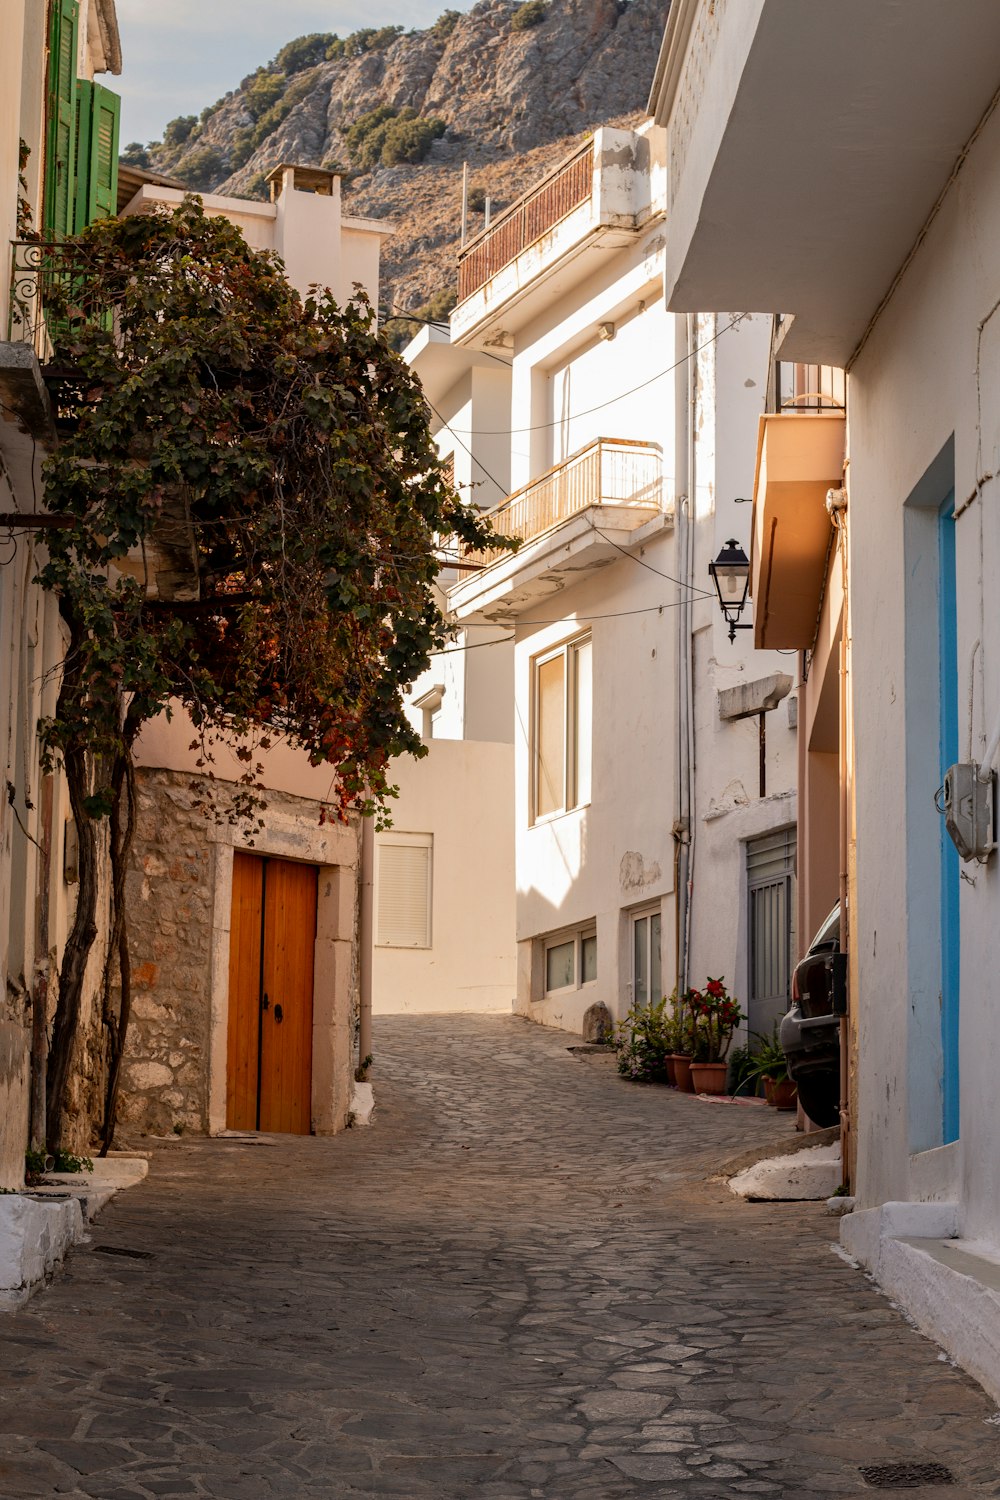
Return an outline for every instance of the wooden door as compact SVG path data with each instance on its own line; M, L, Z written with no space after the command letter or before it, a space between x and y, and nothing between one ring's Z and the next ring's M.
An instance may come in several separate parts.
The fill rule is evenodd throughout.
M318 875L315 867L238 852L234 855L230 961L227 1088L227 1128L308 1134L311 1127L312 1006Z

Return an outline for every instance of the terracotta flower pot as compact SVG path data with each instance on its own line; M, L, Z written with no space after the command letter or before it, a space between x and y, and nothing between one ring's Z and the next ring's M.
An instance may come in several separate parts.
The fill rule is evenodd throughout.
M694 1093L694 1087L691 1077L691 1069L692 1061L690 1057L682 1054L674 1054L673 1058L676 1086L680 1091Z
M690 1072L695 1092L713 1095L725 1095L728 1066L723 1060L714 1062L692 1062Z
M791 1079L785 1079L777 1081L769 1077L764 1077L766 1102L770 1105L780 1110L794 1110L797 1102L797 1087Z
M667 1083L671 1086L676 1086L675 1058L673 1054L667 1054L664 1059L664 1063Z

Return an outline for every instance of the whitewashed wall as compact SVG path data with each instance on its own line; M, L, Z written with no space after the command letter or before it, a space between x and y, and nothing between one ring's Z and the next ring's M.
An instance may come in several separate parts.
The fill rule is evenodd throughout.
M745 1002L749 985L749 954L746 840L796 823L796 731L789 726L787 699L766 716L766 798L759 797L759 738L757 717L727 724L719 719L718 692L783 671L795 679L797 655L755 651L751 630L739 631L731 643L707 568L730 537L737 539L749 556L751 505L736 502L753 494L758 419L764 410L770 345L770 318L752 317L733 325L733 316L724 314L700 315L693 326L698 370L698 414L696 423L695 586L713 593L699 600L694 609L695 752L696 776L690 980L695 986L723 974L732 993ZM749 604L742 621L753 619Z
M432 834L432 877L431 947L409 949L373 947L373 1011L377 1014L400 1012L503 1011L509 1014L515 991L514 912L514 832L511 811L513 792L513 750L509 744L435 739L426 758L395 761L390 772L401 791L392 808L393 829L401 833Z
M904 503L954 434L955 495L960 506L975 492L977 477L1000 473L1000 316L994 312L1000 283L1000 118L992 116L851 373L849 409L852 643L856 749L857 896L853 930L858 969L858 1194L865 1207L893 1199L952 1198L960 1203L962 1234L1000 1242L1000 1121L994 1103L1000 1060L1000 1025L995 982L999 959L1000 866L995 855L987 867L966 866L961 891L961 1140L947 1147L915 1149L941 1102L932 1058L921 1068L918 1054L934 1043L915 1034L912 1001L935 980L936 953L922 954L919 907L937 895L914 888L922 865L936 872L938 824L930 804L935 788L926 777L908 789L906 767L937 734L937 720L920 719L921 662L907 661ZM999 480L990 477L956 523L960 755L977 757L1000 708L1000 614L996 606L996 580L1000 573ZM977 364L981 382L982 431L977 431ZM919 606L932 616L937 604L930 592Z
M559 623L519 627L516 651L516 784L519 971L518 1010L536 1020L568 1030L579 1030L586 1007L600 1000L618 1018L628 1009L631 959L628 911L654 903L661 904L664 955L673 955L673 854L674 756L673 703L675 610L668 607L677 590L649 568L669 571L673 544L667 532L644 547L645 567L625 557L528 614L528 619L559 619ZM589 805L530 826L530 744L532 659L541 652L589 628L593 639L592 799ZM597 921L597 976L596 983L545 997L537 939L591 921Z

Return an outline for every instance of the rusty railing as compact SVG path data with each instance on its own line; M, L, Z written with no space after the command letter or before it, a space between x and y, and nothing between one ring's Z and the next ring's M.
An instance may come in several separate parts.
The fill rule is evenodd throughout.
M459 302L471 295L526 248L591 196L593 181L593 141L588 141L571 157L553 170L533 189L516 202L459 253Z
M528 541L585 509L597 504L641 507L653 511L662 508L661 450L658 444L602 438L595 441L509 497L485 516L501 536ZM464 560L485 566L499 558L511 556L506 550L495 548L467 552Z

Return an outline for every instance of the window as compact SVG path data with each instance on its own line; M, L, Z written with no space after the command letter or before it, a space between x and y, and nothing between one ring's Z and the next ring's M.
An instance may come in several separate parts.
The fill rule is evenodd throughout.
M573 933L561 934L546 941L544 951L544 993L574 989L593 983L597 976L597 937L591 926Z
M398 833L394 831L377 836L375 877L376 895L376 945L384 947L411 948L431 948L432 835Z
M661 916L658 908L635 914L632 918L632 999L633 1005L645 1007L662 999Z
M533 818L537 820L589 803L591 795L592 740L592 642L588 635L536 659L533 665Z

